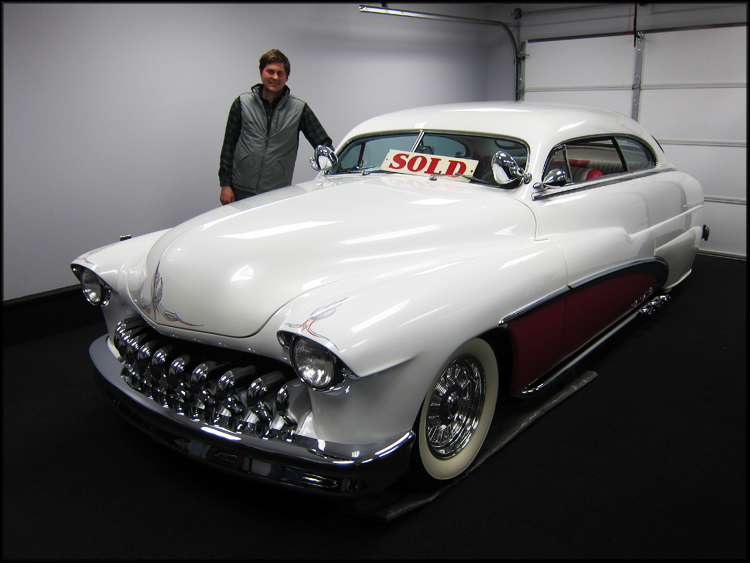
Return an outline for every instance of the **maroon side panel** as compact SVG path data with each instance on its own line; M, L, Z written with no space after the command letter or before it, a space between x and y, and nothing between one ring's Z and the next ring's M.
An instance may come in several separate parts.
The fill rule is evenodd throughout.
M509 322L507 326L512 346L513 363L509 393L513 395L546 374L589 342L642 304L658 287L657 277L651 272L637 272L603 279L574 290L564 297Z
M657 289L657 281L654 274L644 272L628 274L600 281L572 292L568 295L562 346L566 356L571 354L626 315L632 312Z
M549 304L509 322L507 326L512 346L513 364L509 393L513 395L550 370L560 361L562 351L561 347L565 314L565 299L559 299Z

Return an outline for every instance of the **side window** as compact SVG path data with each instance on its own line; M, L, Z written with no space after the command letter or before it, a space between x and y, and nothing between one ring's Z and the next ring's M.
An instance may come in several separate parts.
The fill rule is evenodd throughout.
M617 137L616 140L621 149L629 171L651 168L655 166L654 158L650 154L646 147L636 140L625 138Z
M624 168L619 151L612 138L592 138L588 139L580 139L566 143L556 148L551 155L545 168L545 175L552 169L559 168L565 171L571 181L575 183L624 172Z

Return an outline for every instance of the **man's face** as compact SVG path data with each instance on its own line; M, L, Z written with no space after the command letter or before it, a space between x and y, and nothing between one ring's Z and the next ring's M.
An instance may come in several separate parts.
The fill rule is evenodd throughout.
M269 94L274 97L278 96L282 92L287 80L287 76L284 64L282 63L270 63L266 65L261 73L261 78L264 89L264 94Z

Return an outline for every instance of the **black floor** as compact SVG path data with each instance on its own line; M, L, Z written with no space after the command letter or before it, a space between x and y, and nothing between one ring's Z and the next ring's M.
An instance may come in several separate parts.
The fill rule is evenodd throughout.
M92 382L88 344L105 331L103 323L3 349L3 559L52 558L236 558L241 559L534 558L746 558L746 262L699 255L693 273L677 292L671 304L652 318L633 323L580 366L600 375L542 418L462 482L426 506L383 525L348 515L335 503L230 478L164 449L120 419L100 397Z

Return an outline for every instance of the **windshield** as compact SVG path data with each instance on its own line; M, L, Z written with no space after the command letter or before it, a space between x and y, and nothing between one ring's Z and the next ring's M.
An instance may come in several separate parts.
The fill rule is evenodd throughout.
M400 171L426 175L446 173L459 173L466 168L465 175L484 183L496 185L491 167L492 155L501 150L513 156L521 169L525 169L528 156L528 150L525 144L517 140L503 138L448 132L432 132L417 131L402 133L386 133L354 139L340 151L338 163L327 174L367 173L374 171L388 171L384 165L394 155L394 151L405 153L402 162L406 163L409 156L415 154L456 159L469 164L468 168L456 166L451 167L447 165L442 168L426 157L418 157L418 161L412 166L413 160ZM397 168L394 164L389 168Z

